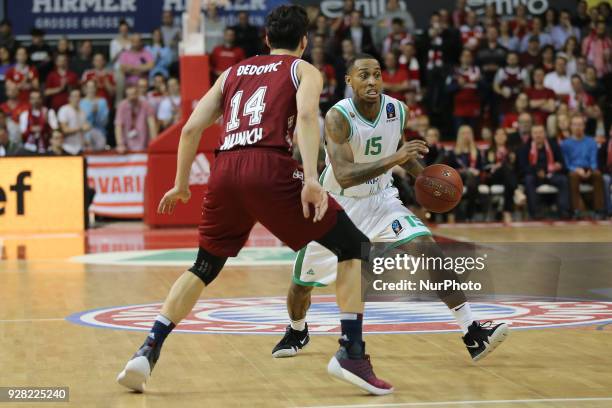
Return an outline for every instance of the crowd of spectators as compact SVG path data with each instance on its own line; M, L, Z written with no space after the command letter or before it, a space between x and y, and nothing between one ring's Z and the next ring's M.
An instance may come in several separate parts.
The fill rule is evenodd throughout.
M118 152L143 151L158 133L181 120L180 86L178 80L178 49L180 30L174 23L173 14L165 12L159 28L150 33L150 39L145 42L141 33L133 33L125 20L120 23L117 35L109 43L96 45L90 40L72 41L68 38L61 38L53 45L46 40L44 32L35 28L31 32L31 42L20 44L13 35L11 22L5 20L0 23L0 156L19 155L73 155L114 149Z
M325 83L319 107L323 114L338 100L352 95L351 88L345 86L346 63L357 53L369 53L381 61L384 93L406 102L410 129L404 136L425 138L432 148L424 164L445 163L457 169L464 180L465 192L461 206L446 218L452 220L499 219L509 222L521 212L529 218L556 217L564 219L594 217L599 219L611 216L610 175L612 168L612 41L610 35L612 20L609 3L605 2L589 9L585 1L579 1L575 10L548 10L541 16L529 15L527 7L519 3L513 16L498 16L492 3L481 16L468 8L466 0L458 0L453 10L441 9L431 15L428 27L418 30L408 10L402 9L397 0L388 0L386 12L368 25L352 0L344 0L341 18L329 19L315 9L310 10L312 25L305 57L320 70ZM395 176L402 197L409 205L412 201L405 172L398 169Z
M464 202L455 214L466 221L491 212L493 186L502 186L499 212L492 215L509 221L520 207L532 218L544 217L542 201L550 201L559 218L584 217L589 208L598 219L612 215L610 196L610 173L612 169L612 38L612 14L607 1L588 9L586 1L578 1L575 10L550 9L540 16L530 15L526 6L519 3L513 16L498 16L494 5L488 5L482 15L470 10L466 0L457 0L454 10L440 9L432 14L426 27L418 29L410 12L397 0L387 0L386 11L372 21L366 21L353 0L344 0L340 18L327 18L317 7L308 7L311 23L304 58L320 70L325 84L320 100L322 116L337 100L353 95L345 83L346 63L358 53L369 53L381 61L384 92L405 102L408 107L406 139L417 137L427 139L431 147L425 163L448 163L461 173L466 189ZM115 148L119 153L144 150L160 131L181 120L178 74L178 47L181 32L170 12L164 12L161 24L144 42L141 33L132 33L127 23L122 22L115 37L105 49L95 48L90 40L75 42L64 37L51 47L41 30L33 30L31 44L19 44L12 35L9 21L0 23L0 140L0 155L29 154L73 154ZM263 30L250 24L248 12L238 13L236 26L226 27L212 2L206 12L206 51L210 56L211 76L213 80L230 66L246 58L267 52ZM405 185L407 175L397 171L398 185ZM403 190L402 196L410 202L410 194Z

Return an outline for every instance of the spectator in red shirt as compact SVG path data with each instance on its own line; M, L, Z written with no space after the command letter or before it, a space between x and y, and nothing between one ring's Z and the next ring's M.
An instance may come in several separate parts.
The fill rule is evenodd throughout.
M517 95L522 92L529 82L528 74L526 70L520 67L518 54L514 52L510 52L507 56L506 61L507 65L497 71L494 81L493 87L495 92L500 95L501 103L500 109L502 114L507 113L512 110Z
M509 133L513 133L518 131L518 124L519 116L523 113L529 113L529 100L528 96L524 93L520 93L515 100L514 107L513 111L506 113L502 123L502 127L505 131Z
M214 48L210 59L213 76L213 80L217 78L227 69L233 65L245 59L245 54L243 49L235 45L235 39L236 37L234 29L230 28L226 28L224 32L224 43Z
M406 126L408 129L405 133L405 139L408 140L418 137L419 135L418 130L417 132L420 117L425 115L425 111L421 104L417 100L417 95L415 89L411 88L405 92L404 99L407 108L406 113Z
M322 112L326 112L333 105L336 86L337 84L335 71L332 65L326 63L323 48L318 47L312 49L311 53L312 59L312 64L320 71L323 78L323 88L320 97L320 101L319 105Z
M401 18L397 17L392 19L391 30L387 37L383 40L383 53L394 52L398 51L400 48L401 42L406 39L409 38L409 34L407 33L404 24L404 22Z
M499 26L499 17L497 14L497 6L493 3L490 2L485 6L484 15L480 17L480 22L483 27L494 26Z
M409 79L406 70L399 68L396 53L388 52L384 58L385 68L382 72L383 88L384 92L390 96L399 100L402 100L406 91L410 88Z
M7 118L15 123L19 123L19 117L22 112L29 109L29 104L22 102L19 98L19 91L18 87L15 83L11 82L7 82L5 89L6 101L0 105L0 109L5 113Z
M16 64L6 71L5 78L7 84L10 82L16 84L19 90L19 100L23 103L27 103L29 100L29 94L32 89L38 89L39 85L38 72L36 68L27 64L28 58L28 53L26 47L19 47L15 53Z
M423 107L418 101L417 94L416 92L412 87L405 92L404 97L404 101L407 107L406 116L407 121L413 120L425 114L425 111Z
M525 4L519 3L515 10L515 17L511 20L510 24L515 37L521 39L527 32L530 28L531 22L529 18L527 6Z
M538 123L546 123L549 114L555 111L556 107L556 94L550 89L545 87L543 83L544 82L545 72L542 67L538 67L533 72L533 81L532 79L533 86L527 89L526 93L529 99L529 106L534 117Z
M585 91L583 81L579 75L573 75L571 78L572 92L570 95L568 103L570 111L579 113L583 115L587 118L587 128L592 129L594 124L596 129L595 135L605 135L605 128L603 122L603 116L600 108L596 103L595 99L591 95Z
M41 92L37 90L33 90L30 94L30 109L24 111L20 114L19 123L25 150L37 153L43 153L47 151L52 130L58 128L57 118L54 110L46 108L43 104Z
M416 49L413 43L408 39L404 39L401 43L400 48L401 54L399 58L399 65L400 69L406 70L408 74L410 86L418 92L420 91L420 68L419 63L416 57Z
M541 60L540 66L544 69L545 73L547 74L555 70L555 53L553 45L548 45L543 47L541 51L541 56L540 60Z
M452 20L455 27L459 27L465 24L466 16L466 11L467 7L466 4L466 0L457 0L455 8L452 13Z
M601 20L596 23L595 28L588 37L585 38L582 43L582 53L586 58L587 62L595 67L600 78L607 74L612 72L612 40L607 33L607 28L605 20Z
M541 65L542 59L542 55L541 55L539 38L537 36L533 36L529 38L527 47L526 51L522 52L520 55L520 65L524 68L530 70L537 66Z
M55 58L55 69L48 74L45 84L45 96L50 98L49 106L55 111L59 110L59 108L68 103L70 90L78 87L79 83L77 75L68 69L68 60L66 54L58 54Z
M475 12L471 10L469 10L466 15L466 23L460 27L461 40L465 48L473 51L479 48L480 42L484 35L483 28L477 24L477 18Z
M474 65L472 53L468 50L464 50L461 55L460 60L460 66L456 68L454 73L447 81L449 91L454 93L454 109L453 114L455 117L455 125L457 129L464 124L469 124L472 129L476 128L477 122L480 115L481 105L481 97L478 89L481 78L481 73L479 68Z
M103 53L96 53L93 58L93 68L85 71L82 76L81 83L84 84L91 80L95 81L97 86L97 96L106 99L109 107L113 106L113 100L116 90L116 86L114 76L112 72L106 68L106 59Z

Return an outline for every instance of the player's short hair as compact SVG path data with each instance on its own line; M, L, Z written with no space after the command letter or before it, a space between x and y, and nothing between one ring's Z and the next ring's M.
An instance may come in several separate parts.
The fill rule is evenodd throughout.
M298 47L302 38L306 35L309 23L308 17L305 9L298 5L283 5L272 10L266 19L266 31L269 43L272 48L294 50Z
M351 59L347 62L347 73L351 74L350 73L355 64L358 60L371 59L377 60L375 57L369 54L364 53L360 53L358 54L357 54Z

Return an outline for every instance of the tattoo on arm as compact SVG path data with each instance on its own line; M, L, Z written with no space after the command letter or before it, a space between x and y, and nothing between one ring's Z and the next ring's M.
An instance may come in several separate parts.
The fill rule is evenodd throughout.
M325 120L325 132L327 144L327 149L336 179L342 188L347 188L364 183L384 173L395 165L397 160L395 155L389 156L377 161L368 163L355 163L352 149L349 144L349 140L351 129L347 119L337 110L333 108L327 114Z

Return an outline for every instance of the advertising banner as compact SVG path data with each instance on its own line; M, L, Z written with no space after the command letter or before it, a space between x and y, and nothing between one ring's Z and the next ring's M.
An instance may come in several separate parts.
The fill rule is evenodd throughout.
M171 10L178 20L185 7L187 0L19 0L6 2L6 17L12 21L14 34L19 37L27 36L32 28L42 29L50 36L68 35L72 38L111 38L116 35L119 23L122 19L126 20L135 32L144 33L150 33L161 24L162 10ZM275 7L286 2L279 0L241 0L231 1L220 9L220 15L227 25L236 25L238 12L245 11L249 13L250 22L255 25L262 26L269 11Z
M565 8L575 10L576 0L467 0L467 7L475 11L477 15L483 15L488 4L493 4L498 15L503 16L514 15L519 4L526 4L529 15L542 15L548 8L553 7L559 10ZM456 5L456 0L439 0L427 2L422 2L411 0L399 0L401 8L410 12L418 28L423 29L427 27L431 13L441 9L453 10ZM366 22L371 23L385 13L387 0L355 0L355 7L362 12ZM331 18L341 17L342 12L343 0L300 0L293 3L319 7L324 15Z
M128 154L126 155L87 156L88 183L96 192L93 202L89 210L97 215L121 218L142 218L144 212L143 207L144 182L147 171L147 154Z
M0 158L0 233L7 232L35 232L78 231L83 230L85 225L84 208L84 166L82 157L21 157L17 158Z

